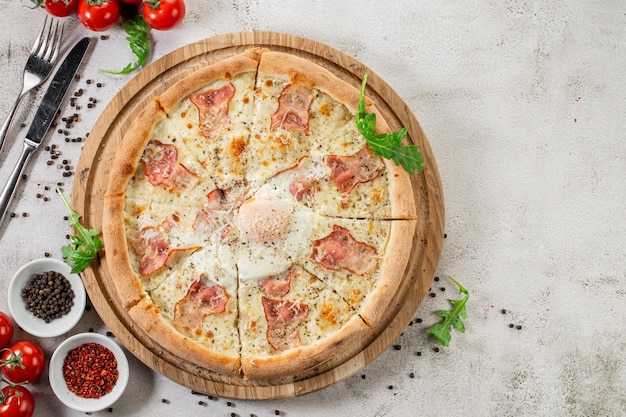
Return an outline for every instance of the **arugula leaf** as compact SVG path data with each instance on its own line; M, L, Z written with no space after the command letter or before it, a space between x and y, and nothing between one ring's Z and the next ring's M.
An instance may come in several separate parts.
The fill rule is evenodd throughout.
M68 222L70 227L73 227L77 234L76 236L70 234L70 243L61 249L62 255L64 260L68 265L72 266L71 273L75 273L82 272L91 262L95 258L102 247L102 243L98 236L100 232L95 229L86 229L79 221L81 217L78 213L71 209L71 206L59 188L57 186L56 191L61 197L68 211L69 215Z
M412 175L416 170L421 171L424 169L424 161L418 145L402 145L400 142L407 136L407 129L403 128L389 134L382 133L377 135L375 131L376 123L376 114L372 113L366 113L365 109L364 92L367 79L367 73L365 73L362 82L358 107L355 118L357 127L374 153L387 159L391 159L397 164L402 165L405 170Z
M465 294L465 297L459 300L448 300L452 306L452 310L439 310L434 313L442 318L441 321L427 328L425 331L435 338L438 342L444 346L448 346L451 339L451 329L453 325L460 333L465 333L465 326L463 320L466 320L466 304L469 297L469 292L458 282L452 277L452 276L448 276L449 279L458 286L460 294Z
M150 45L148 37L149 28L145 21L141 15L136 15L131 18L123 22L122 26L129 36L125 39L129 40L129 45L132 52L137 58L136 64L130 63L120 71L99 70L103 72L116 75L127 74L141 67L147 59L149 52Z

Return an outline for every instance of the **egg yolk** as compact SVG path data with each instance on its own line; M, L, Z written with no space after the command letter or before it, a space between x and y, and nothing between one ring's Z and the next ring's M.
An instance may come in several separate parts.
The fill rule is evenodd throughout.
M291 216L284 203L267 198L257 198L246 201L239 209L237 217L238 228L249 241L268 243L272 242L280 238L288 231L290 224Z

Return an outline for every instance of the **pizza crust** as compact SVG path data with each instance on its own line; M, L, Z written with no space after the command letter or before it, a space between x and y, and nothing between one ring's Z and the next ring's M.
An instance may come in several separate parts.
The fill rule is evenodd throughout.
M183 334L180 329L174 328L171 322L163 317L159 310L146 298L142 298L138 303L129 308L128 312L131 318L141 327L144 332L161 346L181 358L206 369L206 371L230 375L239 375L241 369L239 355L225 355L205 348L194 341L191 336Z
M228 82L241 73L250 72L256 72L257 70L261 50L255 49L244 52L246 53L234 56L197 70L193 74L177 82L167 89L163 94L159 95L158 100L165 112L168 113L184 98L188 96L192 93L218 81Z
M334 368L352 357L370 343L366 337L369 328L357 314L340 330L314 346L296 347L273 357L250 357L242 356L241 361L241 368L246 378L253 379L268 380L288 376L297 376L297 379L305 379L307 375L314 375L321 369L325 370Z
M413 242L416 238L417 220L400 220L392 221L387 243L384 250L385 255L381 262L379 278L375 289L367 298L359 314L366 323L374 328L378 328L386 323L382 320L388 312L397 306L391 304L403 283L403 279L412 272L407 270L411 253L406 248L413 248ZM404 300L394 300L398 304Z
M329 70L303 58L283 52L269 51L262 54L258 70L260 74L269 75L273 77L288 79L291 83L303 85L308 88L314 88L323 91L347 107L355 114L358 107L359 95L359 91L334 75Z

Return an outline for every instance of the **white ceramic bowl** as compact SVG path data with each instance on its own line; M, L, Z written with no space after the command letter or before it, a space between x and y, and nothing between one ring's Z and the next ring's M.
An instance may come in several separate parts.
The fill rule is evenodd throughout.
M42 258L30 262L19 269L11 280L8 291L8 305L13 318L22 329L31 334L38 337L55 337L64 334L73 328L81 318L84 312L86 301L86 295L83 283L79 275L70 273L71 267L62 261L51 258ZM48 271L55 271L62 274L69 282L75 295L74 304L69 312L63 316L52 320L48 323L37 317L31 312L27 310L26 304L21 295L22 290L34 274L40 274Z
M101 410L111 406L123 393L128 383L129 375L129 367L127 359L122 349L115 341L108 337L95 333L80 333L69 338L60 344L53 354L50 360L49 371L49 378L50 384L55 394L63 404L73 409L84 412L93 412ZM94 342L106 347L115 355L119 374L117 382L111 391L105 395L97 399L89 399L80 397L68 389L64 379L62 369L64 361L69 351L77 347L90 342Z

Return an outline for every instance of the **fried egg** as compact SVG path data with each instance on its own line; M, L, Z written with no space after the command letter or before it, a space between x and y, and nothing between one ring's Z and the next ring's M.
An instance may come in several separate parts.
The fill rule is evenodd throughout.
M317 221L317 215L310 210L281 199L274 195L262 195L252 197L239 207L235 214L235 223L239 232L239 238L221 246L219 251L219 255L223 263L233 265L236 269L241 281L264 278L268 276L280 274L286 270L300 257L307 254L310 250L311 241L310 237Z
M252 198L246 201L239 209L237 215L237 224L240 231L245 238L253 242L262 243L271 243L282 237L288 231L291 221L291 214L288 209L287 204L279 200L266 197L260 198Z

